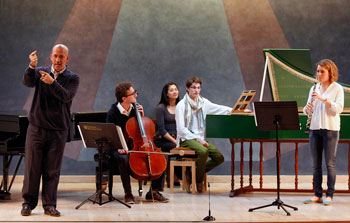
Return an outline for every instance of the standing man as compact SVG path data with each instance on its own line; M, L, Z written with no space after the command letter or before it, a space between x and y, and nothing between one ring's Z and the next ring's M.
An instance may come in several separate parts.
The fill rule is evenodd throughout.
M131 82L121 82L115 86L115 94L117 101L116 103L112 104L110 109L107 114L106 122L111 123L120 126L124 133L126 140L128 137L126 131L126 124L129 119L136 116L135 108L139 110L142 117L144 113L142 105L137 104L138 109L131 104L136 103L136 98L138 94L134 89ZM128 150L118 149L114 154L114 156L117 160L121 179L123 186L125 194L125 203L134 204L135 200L131 190L130 177L131 171L129 163L129 159ZM146 200L152 200L152 196L155 201L162 202L168 202L168 199L163 196L159 191L163 190L164 184L164 173L157 179L152 181L152 185L149 191L146 195ZM132 141L128 139L128 147L132 149Z
M67 138L70 119L70 108L74 97L77 91L79 83L79 76L67 69L66 65L69 60L69 50L64 44L57 44L52 48L52 52L50 58L52 65L48 67L37 67L38 62L37 51L32 52L29 56L30 62L29 66L25 71L23 79L23 84L28 87L34 87L35 91L29 116L29 124L27 132L25 147L25 169L22 196L24 200L21 212L21 216L29 216L32 210L37 206L39 193L40 179L42 176L42 203L45 215L60 217L60 212L56 209L57 197L57 189L59 181L61 165L65 144Z
M189 77L186 83L186 93L183 99L177 104L175 113L177 133L177 139L181 147L186 147L195 150L196 154L198 157L196 163L196 175L197 191L201 193L203 190L203 182L205 173L209 171L224 162L224 157L216 147L205 139L205 119L207 114L229 114L231 108L226 106L215 104L211 102L207 99L200 96L202 84L201 80L197 77ZM188 182L190 182L190 176L188 170L186 174ZM190 191L188 187L186 191ZM210 160L206 160L210 157Z

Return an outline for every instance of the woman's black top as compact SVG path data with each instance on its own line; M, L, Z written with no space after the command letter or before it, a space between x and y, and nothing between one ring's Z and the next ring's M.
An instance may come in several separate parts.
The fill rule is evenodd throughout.
M157 129L157 135L158 135L163 137L166 133L169 133L171 135L176 135L176 127L175 114L171 114L168 110L164 104L159 104L156 109Z

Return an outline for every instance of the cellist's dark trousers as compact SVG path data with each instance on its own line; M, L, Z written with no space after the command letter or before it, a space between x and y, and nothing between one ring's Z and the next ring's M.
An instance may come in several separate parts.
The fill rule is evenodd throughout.
M116 151L114 154L115 158L117 159L119 170L120 175L125 194L129 194L132 193L131 188L130 179L131 171L129 163L129 155L125 154L121 154ZM162 191L164 187L164 181L165 173L164 173L157 179L152 181L152 188L153 190Z
M22 192L22 196L24 199L24 203L29 204L30 208L33 209L37 206L38 200L40 181L42 175L42 206L52 206L56 207L57 197L57 191L63 154L68 132L67 130L59 131L45 129L29 124L27 132L25 148L25 171Z
M129 164L129 155L125 154L121 154L116 151L114 154L115 157L118 163L119 172L124 190L124 193L127 194L131 194L131 187L130 180L131 170Z

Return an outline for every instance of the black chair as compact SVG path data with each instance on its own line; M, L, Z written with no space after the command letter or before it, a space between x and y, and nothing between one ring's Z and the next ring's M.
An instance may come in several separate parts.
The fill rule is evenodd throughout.
M104 190L107 189L107 184L108 186L108 191L111 196L112 196L113 186L113 176L116 175L120 175L119 170L117 159L113 156L114 151L112 151L108 153L105 153L102 162L102 187ZM141 197L143 192L142 185L142 181L138 181L139 187L138 192L140 197ZM96 170L96 179L98 179L99 175L99 168L97 165ZM94 159L97 163L98 161L98 154L94 154ZM96 189L97 191L99 187L98 183L98 180L96 180Z

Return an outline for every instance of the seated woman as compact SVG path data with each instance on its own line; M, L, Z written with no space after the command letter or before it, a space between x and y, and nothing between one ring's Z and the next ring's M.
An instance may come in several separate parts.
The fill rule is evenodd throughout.
M171 149L176 147L176 130L175 111L176 105L179 100L179 94L177 84L173 82L168 82L163 88L161 98L156 110L157 128L157 138L155 142L156 146L162 149L163 152L169 152Z
M154 142L156 146L164 152L168 152L172 149L176 147L176 130L175 111L176 105L179 101L179 93L177 84L173 82L169 82L163 87L160 101L156 109L157 131L156 138ZM178 181L175 179L175 185L179 185Z

